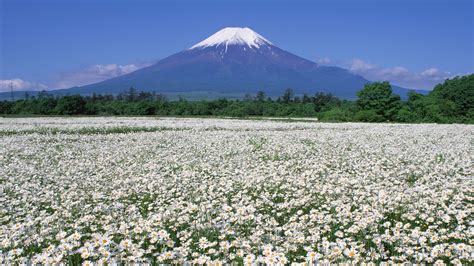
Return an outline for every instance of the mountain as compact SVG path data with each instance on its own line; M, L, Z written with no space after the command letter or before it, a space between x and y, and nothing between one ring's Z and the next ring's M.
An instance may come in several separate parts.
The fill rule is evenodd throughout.
M153 91L166 94L185 94L207 93L221 95L242 95L246 93L254 93L261 90L272 96L280 95L287 88L292 88L296 94L322 92L329 92L341 98L355 98L357 91L370 81L343 68L331 66L322 66L281 49L259 34L248 28L227 27L217 32L208 38L194 45L188 49L177 53L165 58L150 66L128 74L93 84L55 91L54 94L66 94L119 93L133 87L140 91ZM394 88L394 92L405 95L408 90L400 88Z

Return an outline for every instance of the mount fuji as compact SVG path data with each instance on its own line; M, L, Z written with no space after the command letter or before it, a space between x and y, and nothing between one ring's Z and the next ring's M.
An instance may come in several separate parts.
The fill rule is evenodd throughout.
M189 93L203 92L216 93L224 95L234 95L264 91L271 96L279 95L287 88L292 88L296 94L322 92L327 92L342 98L355 98L357 91L363 88L369 81L342 68L331 66L322 66L281 49L265 38L249 28L228 27L220 30L211 36L187 49L163 59L152 65L128 74L97 83L84 86L60 90L62 94L120 93L132 87L140 91L153 91L161 93ZM394 87L394 92L405 95L408 90Z

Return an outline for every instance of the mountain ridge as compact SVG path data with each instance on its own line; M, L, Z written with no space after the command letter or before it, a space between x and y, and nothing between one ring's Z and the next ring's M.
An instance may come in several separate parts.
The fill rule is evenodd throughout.
M228 27L218 31L212 35L187 49L169 56L152 65L121 76L88 85L52 91L56 95L73 94L89 95L93 93L110 94L118 94L133 86L136 90L163 93L184 93L203 92L207 91L222 94L243 94L264 91L271 96L278 96L287 88L292 88L296 94L323 92L330 93L338 97L346 99L355 99L357 91L370 81L343 68L332 66L321 66L314 62L291 53L276 46L264 37L249 28ZM409 90L395 86L393 91L404 97Z
M233 27L223 29L187 49L160 60L155 64L128 74L97 83L80 87L76 90L92 93L92 91L113 92L117 90L124 90L132 86L140 90L167 93L174 92L213 91L221 93L251 93L261 90L265 91L270 95L277 95L289 86L297 93L329 92L339 97L347 98L355 95L355 91L361 89L369 81L342 68L330 66L320 66L316 63L288 52L276 46L259 34L248 28L237 28Z

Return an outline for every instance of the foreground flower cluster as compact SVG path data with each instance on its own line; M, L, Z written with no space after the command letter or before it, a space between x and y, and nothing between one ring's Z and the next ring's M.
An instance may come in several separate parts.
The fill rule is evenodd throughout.
M474 126L464 125L326 124L311 122L260 121L219 119L71 118L0 119L0 264L31 262L44 264L65 263L102 264L125 263L174 263L219 264L235 262L246 264L272 264L346 262L363 263L393 262L467 264L473 261L474 230L473 213L474 191L473 146Z

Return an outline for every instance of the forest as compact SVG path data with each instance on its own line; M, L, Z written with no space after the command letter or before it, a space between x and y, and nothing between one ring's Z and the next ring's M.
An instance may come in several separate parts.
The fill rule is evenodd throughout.
M215 100L189 101L183 98L171 101L162 94L138 91L132 87L127 91L117 95L93 95L89 96L73 95L56 97L46 92L41 92L37 96L13 101L0 101L0 112L3 116L60 115L132 116L218 116L241 117L315 117L321 121L344 122L354 121L367 122L437 123L474 123L474 74L449 79L438 85L426 95L415 92L410 92L407 100L402 100L400 96L393 93L389 82L376 82L368 84L357 93L357 99L352 101L340 99L328 93L317 93L313 95L295 95L290 87L279 97L268 97L264 91L260 91L255 95L247 95L242 99L232 100L223 98Z

